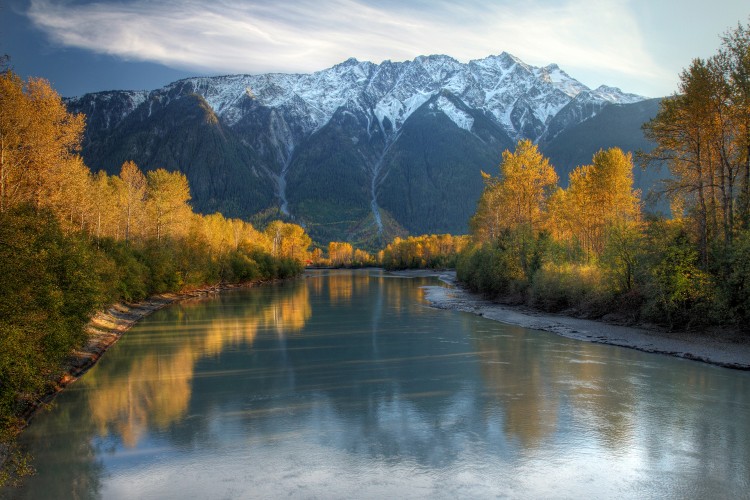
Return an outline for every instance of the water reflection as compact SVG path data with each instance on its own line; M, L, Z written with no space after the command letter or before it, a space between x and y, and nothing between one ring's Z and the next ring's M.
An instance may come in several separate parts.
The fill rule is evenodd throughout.
M635 394L640 389L629 376L632 367L623 359L610 360L627 351L613 350L603 357L601 346L585 343L569 344L550 337L540 341L538 333L518 327L507 327L502 335L471 335L480 359L480 372L484 381L489 406L502 408L504 428L507 436L517 438L525 448L541 446L546 438L557 432L562 408L568 405L574 407L573 422L584 428L596 431L602 442L613 449L627 445L631 442L632 414L629 410L635 407Z
M209 301L203 300L181 303L165 311L160 321L140 329L133 342L122 343L122 351L117 358L120 362L107 363L81 380L89 393L89 406L92 419L100 436L106 436L111 433L120 437L126 447L135 447L149 428L166 429L186 415L191 397L196 364L203 358L216 357L229 348L250 347L259 331L274 331L279 337L300 332L311 315L308 290L303 281L274 288L262 300L234 302L221 295ZM225 311L226 315L206 315L208 303Z
M26 436L37 457L39 475L14 497L240 497L247 496L346 497L379 496L442 497L552 497L567 496L644 497L742 496L750 477L750 387L748 374L628 350L572 341L552 335L499 324L475 316L431 309L421 300L421 281L396 278L377 271L314 273L294 283L235 292L162 310L131 331L90 373L59 398L58 409L33 423Z

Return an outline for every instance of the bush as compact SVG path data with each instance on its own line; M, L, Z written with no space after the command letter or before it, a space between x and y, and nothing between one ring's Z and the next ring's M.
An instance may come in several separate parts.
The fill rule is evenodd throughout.
M241 251L236 251L230 257L230 263L231 277L228 281L241 282L248 282L261 278L261 271L259 265L253 258Z
M644 269L644 289L646 300L643 313L647 319L667 325L671 328L688 327L707 324L713 316L713 308L716 303L715 296L716 287L711 276L699 267L699 255L685 228L678 223L663 221L651 222L647 236L647 264Z
M718 256L718 269L714 272L718 275L717 300L720 304L713 308L723 313L722 317L726 322L727 319L745 331L750 331L750 230L744 230L737 235L728 250L714 251Z
M544 310L555 312L570 308L574 308L585 314L596 316L602 316L607 309L607 305L612 301L601 271L598 267L591 265L577 265L571 264L555 265L547 264L535 273L530 290L530 300L531 304Z
M98 244L102 253L112 262L112 266L103 266L103 270L107 273L104 278L109 291L108 295L115 300L135 301L142 300L149 295L148 283L150 279L150 269L143 261L143 257L135 250L124 242L111 239L101 239Z
M165 244L159 244L155 241L150 241L145 245L141 254L145 265L148 269L148 282L145 284L149 294L178 291L183 288L184 283L182 277L182 273L179 272L176 248L180 242L168 242Z
M493 296L507 295L519 292L526 286L523 270L511 251L499 244L486 243L482 245L469 248L460 255L456 266L458 279L466 284L470 289Z
M84 326L96 309L102 305L105 296L100 278L96 273L96 252L80 238L65 236L52 212L38 211L27 205L0 214L0 291L0 359L0 419L5 424L26 404L34 398L58 372L62 359L73 349L81 345L85 337Z

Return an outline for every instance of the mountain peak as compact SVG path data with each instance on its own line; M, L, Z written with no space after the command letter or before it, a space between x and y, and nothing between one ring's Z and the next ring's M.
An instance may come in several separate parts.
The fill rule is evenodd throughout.
M468 64L477 64L483 66L492 65L496 65L498 64L506 68L516 64L524 66L528 66L518 58L507 52L504 51L499 54L490 55L484 58L472 60Z
M613 103L622 104L638 102L646 99L645 97L638 95L629 93L625 93L619 88L605 85L601 85L592 91L592 95L593 95L599 98Z
M509 61L518 64L525 64L522 60L511 54L507 52L503 51L498 57L502 60Z
M340 67L355 66L360 64L360 61L354 57L350 57L344 61L333 66L336 67Z
M417 56L413 61L423 63L426 62L448 62L460 64L456 59L447 55L443 54L434 54L430 55L423 55Z

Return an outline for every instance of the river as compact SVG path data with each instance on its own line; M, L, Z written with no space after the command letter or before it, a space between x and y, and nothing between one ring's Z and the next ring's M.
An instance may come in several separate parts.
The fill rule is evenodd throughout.
M433 278L398 278L380 270L308 272L305 278L281 284L225 292L210 298L180 303L154 313L134 327L84 377L59 395L52 410L38 415L22 436L38 472L19 489L3 492L14 498L497 498L747 498L750 487L750 373L621 348L582 342L492 321L471 314L433 309L423 300L421 286L437 284Z

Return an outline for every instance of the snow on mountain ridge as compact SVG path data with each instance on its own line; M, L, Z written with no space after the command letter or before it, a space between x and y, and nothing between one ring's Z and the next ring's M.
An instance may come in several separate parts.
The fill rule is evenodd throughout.
M545 132L546 127L559 112L582 92L587 91L590 99L604 103L632 103L646 98L625 93L614 87L601 86L593 91L553 64L540 68L529 65L507 52L483 58L462 63L447 55L418 56L414 60L402 62L384 61L378 64L352 58L326 69L308 74L289 74L233 75L214 77L196 77L178 81L148 94L162 99L174 91L179 91L199 94L228 125L233 126L246 115L248 99L264 107L277 109L288 119L301 124L303 135L309 135L326 125L339 107L352 103L374 124L377 120L379 128L384 131L386 118L394 135L414 111L431 97L445 90L450 92L469 106L493 116L512 138L527 137L537 141ZM148 98L143 95L133 99L142 102Z
M628 93L623 93L619 88L601 85L592 91L592 95L593 95L607 101L618 104L629 104L641 101L645 99L644 97L634 94Z
M440 110L460 128L471 131L475 119L468 113L458 108L453 102L443 95L441 95L436 102L436 107Z

